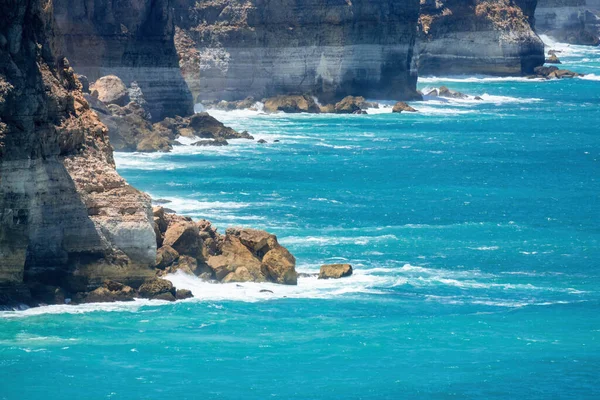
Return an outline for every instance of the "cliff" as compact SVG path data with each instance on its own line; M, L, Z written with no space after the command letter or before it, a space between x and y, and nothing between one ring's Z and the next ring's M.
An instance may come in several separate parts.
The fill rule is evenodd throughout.
M30 292L56 286L75 292L95 288L105 279L117 279L125 283L138 284L154 273L156 245L149 197L131 187L117 174L106 130L81 94L81 86L65 58L55 56L60 47L54 39L55 28L52 16L52 3L41 0L0 2L0 303L28 299Z
M274 2L266 0L175 0L175 22L178 27L176 42L183 74L197 100L234 100L252 96L258 99L279 94L300 94L311 93L326 102L348 95L361 95L373 98L391 99L414 98L416 94L416 73L413 55L419 9L419 0L394 1L390 0L285 0Z
M419 56L418 67L420 75L474 74L500 75L516 75L533 73L534 68L544 63L544 48L543 44L532 28L536 0L421 0L421 13L419 21Z
M559 41L573 44L588 45L598 45L600 42L598 38L600 34L600 0L538 0L538 6L535 12L536 24L536 29L538 33L548 35Z
M193 104L191 94L181 75L178 63L178 57L174 44L173 8L170 0L133 0L123 1L101 0L53 0L58 29L56 33L64 46L64 53L78 74L86 75L91 82L105 75L115 75L122 79L128 87L134 81L139 86L148 105L151 116L156 121L177 115L185 116L193 113Z

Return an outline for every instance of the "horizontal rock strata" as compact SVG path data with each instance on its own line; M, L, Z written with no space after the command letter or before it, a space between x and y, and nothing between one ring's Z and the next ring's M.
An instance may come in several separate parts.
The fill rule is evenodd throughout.
M422 0L421 4L418 71L420 75L477 74L500 75L498 76L529 74L533 72L534 68L544 64L544 45L532 29L533 14L536 0Z
M388 0L336 0L325 2L314 0L288 0L273 2L262 0L243 1L239 0L175 0L177 33L176 42L183 74L197 100L239 100L251 95L258 99L283 94L299 94L310 93L325 101L338 100L347 95L361 95L373 98L402 99L415 97L416 73L413 56L419 7L419 0L392 1Z

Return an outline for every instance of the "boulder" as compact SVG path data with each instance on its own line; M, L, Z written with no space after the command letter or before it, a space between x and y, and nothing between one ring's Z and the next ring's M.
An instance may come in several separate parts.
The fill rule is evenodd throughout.
M255 281L253 276L246 267L238 267L235 271L228 274L222 281L223 283L240 282L244 282Z
M156 268L164 269L172 265L179 257L179 253L169 245L164 245L157 250L156 264Z
M123 82L119 77L113 75L109 75L100 78L89 87L92 92L97 91L99 100L106 104L115 104L121 106L126 105L129 101L129 96L127 88Z
M443 86L439 88L438 92L438 96L441 97L451 98L458 99L465 99L469 96L460 92L453 91L449 89L445 86Z
M400 113L404 111L409 112L416 112L418 111L407 104L408 103L402 102L397 102L393 107L392 112L395 113Z
M351 265L347 264L332 264L328 265L322 265L320 269L320 273L319 274L318 279L337 279L345 277L351 276L353 272Z
M194 297L191 291L187 289L177 289L176 294L175 296L177 300L181 300Z
M357 111L360 111L364 107L365 101L364 97L360 96L345 96L342 100L335 104L335 113L344 114L351 114Z
M320 109L312 96L306 95L281 95L267 99L264 103L264 111L272 113L281 111L287 113L319 113Z
M175 300L176 290L170 281L164 279L156 278L146 280L139 288L138 291L140 297L150 299L155 299L173 301Z
M298 276L295 270L295 265L296 261L294 256L285 248L277 244L269 247L273 248L267 252L262 260L264 269L267 271L269 280L275 283L290 285L297 285L297 280Z
M225 139L221 138L218 138L214 140L201 140L196 142L191 145L195 146L199 146L203 147L208 146L226 146L229 144Z
M193 221L179 220L170 223L164 235L163 246L166 245L170 246L174 249L181 255L189 255L193 257L197 256L200 250L201 244L198 227Z
M262 258L266 253L269 241L269 239L274 236L265 231L248 228L234 228L236 227L226 229L226 235L238 238L242 244L248 248L252 253L257 254Z
M208 266L212 269L217 280L222 280L231 273L236 272L238 268L245 267L249 274L253 277L253 281L263 282L266 281L266 277L262 270L262 265L260 260L241 242L239 238L232 235L226 235L221 250L221 254L209 257L207 261Z
M545 63L550 64L561 64L561 62L560 60L555 53L552 53L546 58Z
M103 286L96 289L86 294L84 297L80 298L80 302L92 303L99 302L129 301L133 301L137 294L135 289L117 282L108 280L104 282Z
M323 113L335 113L335 105L333 104L326 104L328 105L320 106L320 112Z
M191 130L194 136L203 138L224 139L232 139L239 138L252 139L254 138L245 131L238 132L231 128L226 126L216 119L205 112L195 114L189 118L187 125Z

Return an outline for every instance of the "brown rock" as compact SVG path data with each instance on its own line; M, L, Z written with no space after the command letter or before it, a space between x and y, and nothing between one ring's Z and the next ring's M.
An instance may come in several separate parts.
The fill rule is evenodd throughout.
M189 255L193 257L197 256L200 250L201 245L201 241L199 234L198 226L194 223L190 221L177 221L170 224L165 233L164 238L163 245L169 245L180 254L185 255Z
M260 253L262 249L264 251L262 255L258 255L261 257L266 253L265 248L267 246L269 238L274 236L265 231L247 228L234 228L236 227L227 229L226 235L230 235L238 238L242 244L246 246L250 251L256 254Z
M297 285L297 274L295 270L295 265L296 261L293 255L285 248L277 244L278 245L267 252L262 260L263 265L268 273L270 279L269 280L276 283L290 285Z
M438 92L438 96L441 97L451 98L458 99L465 99L469 97L467 95L460 92L453 91L449 89L445 86L443 86L439 88Z
M320 106L320 112L323 113L335 113L335 105L333 104L326 104L328 105Z
M392 112L395 113L400 113L404 111L409 112L416 112L418 111L407 104L408 103L402 102L397 102L393 107Z
M190 290L186 289L178 289L176 292L176 296L175 296L177 300L181 300L194 297L192 292Z
M175 300L175 295L176 291L171 282L167 280L158 278L153 278L145 281L139 288L139 296L143 298L151 299L155 299L170 300L171 296ZM167 294L171 294L170 298Z
M169 245L164 245L157 250L156 264L156 268L164 269L172 265L179 257L179 253Z
M115 104L120 106L124 106L129 102L129 98L127 88L121 79L114 75L109 75L100 78L90 86L90 91L97 91L99 100L106 104Z
M222 280L228 275L241 267L245 267L250 275L251 274L255 281L262 282L266 280L265 274L261 270L262 265L260 260L254 256L252 252L241 242L239 238L231 235L227 235L222 246L220 255L209 257L207 261L208 266L212 269L217 280Z
M272 113L281 111L287 113L319 113L320 109L312 96L306 95L281 95L267 99L264 103L264 111Z
M337 279L345 277L351 276L353 271L351 265L347 264L332 264L330 265L325 265L321 266L319 275L318 279Z
M335 112L341 114L351 114L362 109L365 103L364 97L360 96L347 96L335 104Z
M84 296L80 301L88 303L97 302L131 301L137 296L137 292L133 288L114 281L105 281L103 286L96 289Z

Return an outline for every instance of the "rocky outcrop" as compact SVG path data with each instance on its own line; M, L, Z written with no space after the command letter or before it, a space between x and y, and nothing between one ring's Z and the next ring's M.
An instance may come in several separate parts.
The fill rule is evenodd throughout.
M279 112L279 111L287 113L319 113L320 111L319 107L312 96L308 95L282 95L267 99L264 103L264 110L268 112Z
M421 13L419 21L418 69L420 75L477 74L500 75L498 76L529 74L533 72L534 68L544 64L544 45L532 29L533 16L536 0L421 0Z
M349 264L332 264L328 265L322 265L319 272L318 279L339 279L345 277L351 276L353 272L352 266Z
M107 126L111 144L116 151L131 152L170 152L179 137L213 139L209 141L200 141L193 144L198 145L227 145L226 139L242 138L247 139L254 139L247 131L238 132L231 128L226 126L205 112L186 117L166 118L159 122L152 124L148 117L148 112L139 103L140 99L129 102L124 108L114 104L106 104L93 95L84 95L100 119Z
M57 45L52 34L54 30L52 8L40 0L0 2L0 302L27 300L29 287L36 285L59 287L69 292L90 291L100 286L108 278L134 287L153 274L156 248L149 197L130 186L117 174L106 128L98 119L81 93L81 86L67 60L56 56Z
M394 1L390 0L336 0L325 2L318 0L287 0L272 2L261 0L174 0L176 7L176 44L183 73L194 95L198 100L239 100L251 95L258 99L283 94L311 94L326 102L338 100L347 95L361 95L373 98L399 99L414 98L416 91L416 72L413 55L419 9L419 0Z
M206 220L196 222L188 218L166 213L162 207L155 207L154 211L158 250L156 264L160 275L181 271L181 272L195 275L207 280L216 280L224 283L235 282L271 282L292 285L297 284L297 274L295 270L295 258L282 246L278 243L276 236L263 231L245 228L229 228L223 236Z
M135 0L123 1L101 0L53 0L54 11L58 25L56 32L64 45L63 52L71 62L77 72L86 76L91 82L107 75L116 75L128 86L135 80L143 92L154 122L169 117L190 115L193 111L192 97L179 69L178 58L174 43L174 29L172 9L172 0Z
M548 35L558 41L572 44L597 46L600 42L599 38L600 32L600 0L538 0L538 4L535 12L536 24L536 29L538 33Z
M392 111L393 113L412 112L416 112L418 111L404 102L398 102L393 106Z
M560 69L555 66L543 66L535 68L534 75L528 76L533 79L535 78L552 79L567 79L577 77L583 77L584 75L579 73L564 69Z

